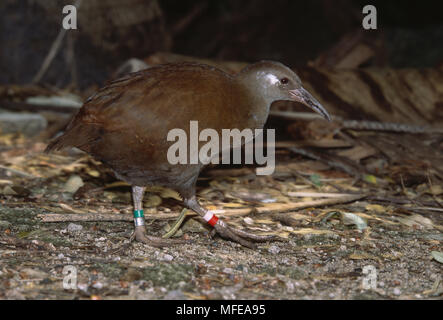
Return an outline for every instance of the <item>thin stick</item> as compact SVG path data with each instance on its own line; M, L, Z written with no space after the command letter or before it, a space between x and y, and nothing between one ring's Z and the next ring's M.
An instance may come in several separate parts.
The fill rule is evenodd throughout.
M32 83L36 83L40 81L46 72L58 52L67 30L62 27L59 33L53 43L50 50L45 58L43 63L38 72L35 76L32 81ZM82 0L77 0L75 4L74 5L77 9L80 7Z
M427 126L421 126L409 124L376 121L356 120L346 120L338 116L334 116L332 121L338 122L342 129L348 129L366 131L378 131L399 132L416 134L419 133L442 133L443 129ZM291 120L302 120L309 121L323 118L319 115L314 113L286 111L272 110L270 112L270 116L280 117Z
M187 209L186 208L181 211L181 212L173 227L166 233L161 237L164 238L169 238L175 234L180 227L183 221L187 214Z
M288 203L279 203L269 204L266 206L255 208L227 209L213 210L213 212L222 217L226 217L245 216L254 212L261 214L270 213L280 213L290 211L299 210L307 208L318 207L352 202L367 197L363 195L352 195L344 197L324 199L312 201ZM105 221L123 221L132 222L134 218L130 215L122 214L123 215L97 214L89 213L87 214L40 214L36 216L44 222L69 222L74 221L78 222ZM161 214L145 214L145 219L168 220L176 219L180 216L180 212L173 212L175 213ZM197 214L189 210L186 216L195 216Z
M327 193L307 192L287 192L288 196L293 197L302 197L321 198L340 198L349 196L353 196L355 194L343 193Z
M13 173L20 176L34 179L39 177L26 173L26 172L11 168L1 165L0 164L0 169L1 169L12 172Z

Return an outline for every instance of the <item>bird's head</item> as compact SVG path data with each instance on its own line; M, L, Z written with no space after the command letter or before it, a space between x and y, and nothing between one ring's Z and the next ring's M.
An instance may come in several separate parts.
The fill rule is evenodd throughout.
M253 90L254 94L258 95L267 102L268 108L273 101L286 100L299 102L307 106L330 122L331 118L325 109L307 90L303 88L301 81L297 74L287 67L279 62L267 61L262 61L249 66L244 69L240 72L239 77L246 86Z

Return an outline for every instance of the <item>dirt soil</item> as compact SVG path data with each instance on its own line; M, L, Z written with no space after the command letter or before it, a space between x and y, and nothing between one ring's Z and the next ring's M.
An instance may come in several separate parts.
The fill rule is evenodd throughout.
M317 200L314 195L302 197L298 192L336 193L337 189L355 194L364 190L373 195L386 194L386 188L358 181L340 172L324 170L312 161L298 158L296 162L281 163L272 177L257 177L251 168L211 168L204 173L198 183L199 198L206 207L219 209L226 222L235 227L259 234L274 234L278 240L259 244L257 250L252 250L210 234L210 230L193 217L188 217L175 236L189 243L159 249L129 241L132 232L130 188L115 183L115 179L104 166L83 154L42 155L44 143L37 143L25 148L9 150L7 165L9 169L0 179L0 298L5 299L441 299L443 293L441 253L443 237L441 212L414 209L418 204L398 204L365 197L358 200L341 203L290 210L290 205ZM171 226L181 209L177 196L170 190L153 189L145 197L145 210L148 234L160 236ZM80 217L93 217L95 213L121 221L68 221ZM60 214L65 222L45 222L43 217ZM409 200L402 190L391 186L398 199ZM253 208L250 214L235 214L246 208Z

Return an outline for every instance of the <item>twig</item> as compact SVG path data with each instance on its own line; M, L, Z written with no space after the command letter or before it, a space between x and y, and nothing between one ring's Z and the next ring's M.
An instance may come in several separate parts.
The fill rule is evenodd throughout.
M443 130L440 128L435 128L427 126L421 126L408 124L398 123L385 122L373 121L349 120L344 120L340 123L343 129L347 129L367 131L384 131L404 133L418 134L423 133L443 133Z
M62 27L53 43L38 72L35 76L32 81L32 83L36 83L40 81L48 69L59 50L61 44L67 31L67 30ZM80 7L82 0L77 0L75 4L74 5L77 9Z
M77 88L78 80L77 70L76 66L75 55L75 40L74 35L73 33L69 33L67 37L67 41L66 62L71 74L71 81L70 86L72 86L76 89Z
M338 123L341 129L368 131L383 131L407 133L417 134L422 133L443 133L442 128L435 128L428 126L420 126L408 124L376 121L356 120L347 120L337 116L332 116L333 121ZM314 113L285 111L272 110L269 115L292 120L302 120L309 121L317 119L322 119L320 115Z
M196 18L207 8L207 4L208 3L204 2L198 4L192 8L190 12L189 12L181 19L171 28L172 32L173 35L176 36L183 32L195 19Z
M80 107L68 106L44 105L25 103L27 102L17 102L2 100L0 100L0 105L5 109L17 111L31 111L35 112L44 111L48 111L60 113L73 113L78 111Z
M306 192L287 192L288 196L295 197L302 197L321 198L340 198L348 196L352 196L356 194L342 193L326 193Z
M443 212L443 208L427 207L403 207L410 210L415 210L428 211L432 211Z
M0 164L0 169L1 169L12 172L13 173L20 176L28 178L32 178L35 179L39 177L29 174L23 171L18 170L1 165Z
M244 216L253 213L263 214L268 213L279 213L308 208L339 204L352 202L366 197L366 195L359 194L361 195L352 195L344 197L302 202L284 203L279 203L269 204L265 206L254 208L231 209L223 210L225 209L215 210L213 212L222 217L227 217ZM71 222L112 221L124 221L133 222L133 216L124 214L119 215L87 213L89 214L39 214L36 216L44 222ZM180 216L180 212L173 212L175 213L161 214L145 214L146 219L166 220L175 219ZM187 216L193 216L197 215L195 212L188 211Z
M388 197L374 196L369 196L365 199L369 201L380 202L389 202L395 204L415 204L412 200L403 198ZM428 201L421 201L420 203L424 205L431 206L435 204L434 202Z
M187 214L187 209L183 209L180 214L178 218L172 228L166 233L161 237L163 238L169 238L175 234L180 227L183 221Z

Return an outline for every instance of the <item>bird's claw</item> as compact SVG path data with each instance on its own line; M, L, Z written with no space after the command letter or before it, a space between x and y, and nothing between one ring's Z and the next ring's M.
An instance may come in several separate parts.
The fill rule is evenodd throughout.
M179 244L184 244L189 242L185 240L171 239L165 239L149 236L147 235L146 230L144 226L136 226L135 230L131 236L130 240L131 242L134 240L147 244L153 247L159 248L166 247Z
M272 240L276 237L272 236L260 236L256 235L240 230L228 226L222 221L220 219L214 227L217 233L223 238L231 240L251 249L256 249L256 244L252 242L260 242Z

